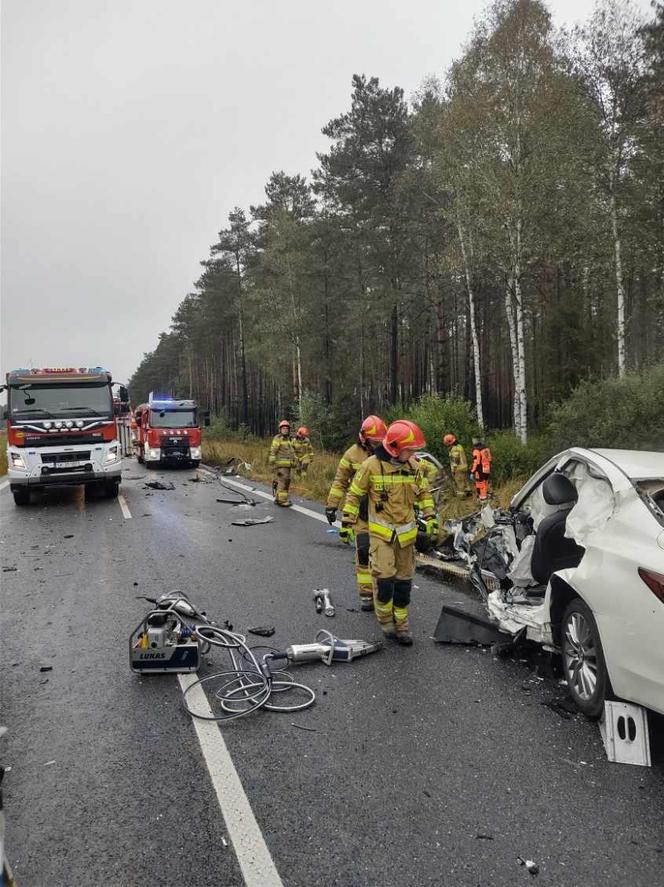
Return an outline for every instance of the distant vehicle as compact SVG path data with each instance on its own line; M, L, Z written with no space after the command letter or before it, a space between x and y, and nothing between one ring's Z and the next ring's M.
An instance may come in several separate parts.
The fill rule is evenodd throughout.
M18 506L29 505L31 492L55 485L85 485L86 494L94 491L113 497L118 495L122 467L116 416L128 407L128 394L125 386L119 386L118 405L114 410L111 374L102 367L89 368L64 368L18 369L7 374L5 388L8 393L8 402L4 414L7 424L8 475L15 502Z
M198 467L201 459L201 429L199 424L197 403L192 400L180 400L168 398L155 398L151 396L148 402L137 407L135 411L135 420L137 428L137 436L134 446L138 461L150 467L168 464ZM209 424L209 413L202 412L205 424Z
M489 614L501 629L515 635L523 631L527 637L561 653L565 677L576 707L593 719L602 714L605 700L614 696L664 713L664 453L623 450L571 448L550 459L513 498L508 517L495 513L496 523L488 527L484 551L506 559L500 590L487 593ZM475 562L474 584L480 582Z

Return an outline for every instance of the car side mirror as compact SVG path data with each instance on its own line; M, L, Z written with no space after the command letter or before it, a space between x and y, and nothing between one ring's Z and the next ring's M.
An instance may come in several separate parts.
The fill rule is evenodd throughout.
M205 427L209 427L210 425L210 410L206 410L201 413Z
M126 386L120 385L118 390L119 394L119 399L122 404L129 404L129 394L128 390Z
M4 406L2 409L2 420L7 420L9 417L8 409Z

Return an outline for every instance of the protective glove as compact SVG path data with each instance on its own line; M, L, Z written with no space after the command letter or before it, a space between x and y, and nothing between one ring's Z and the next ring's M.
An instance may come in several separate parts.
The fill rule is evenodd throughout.
M354 542L355 536L354 530L352 526L346 523L342 523L342 527L339 531L339 537L341 541L345 544L350 544Z
M327 520L330 525L333 525L336 519L337 515L337 509L333 507L326 507L325 511L325 515Z
M438 518L434 516L426 519L426 533L429 539L433 539L438 535L439 529L439 525Z

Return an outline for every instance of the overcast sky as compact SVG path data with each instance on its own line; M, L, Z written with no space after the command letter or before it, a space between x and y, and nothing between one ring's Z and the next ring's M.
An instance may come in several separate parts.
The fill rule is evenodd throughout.
M378 76L384 85L401 85L410 97L426 75L443 73L468 37L474 17L485 5L475 0L179 0L2 0L2 371L23 365L105 365L118 380L126 380L169 323L174 311L199 274L199 266L232 208L262 201L264 184L273 170L307 174L328 142L319 132L329 119L348 109L352 73ZM550 4L557 25L587 17L593 0L553 0Z

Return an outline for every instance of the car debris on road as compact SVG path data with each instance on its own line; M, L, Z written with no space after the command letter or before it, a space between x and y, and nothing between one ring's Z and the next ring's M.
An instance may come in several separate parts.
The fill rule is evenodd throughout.
M258 636L267 637L272 637L275 633L275 626L259 626L247 628L247 632Z
M325 613L325 616L332 617L335 615L335 609L330 594L329 589L325 588L320 589L314 589L314 598L316 613Z
M246 527L265 524L271 523L274 519L272 516L267 516L263 518L248 518L231 522L232 526Z

